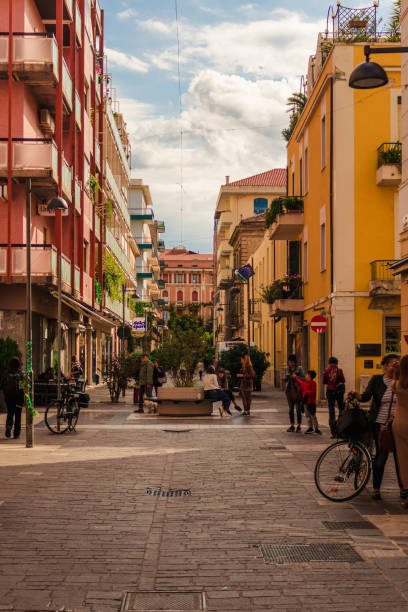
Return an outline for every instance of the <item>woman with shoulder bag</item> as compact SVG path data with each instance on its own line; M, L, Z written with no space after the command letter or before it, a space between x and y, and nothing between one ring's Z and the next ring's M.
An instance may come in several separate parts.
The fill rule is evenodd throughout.
M391 452L394 456L395 467L398 481L401 491L401 497L404 492L400 478L397 456L395 449L387 444L392 437L390 433L390 426L395 414L396 405L395 380L398 372L399 364L399 360L396 355L391 354L384 357L382 361L382 365L384 369L383 375L374 375L370 380L366 389L363 394L354 392L350 394L355 396L360 401L365 402L372 401L369 413L369 420L372 425L376 452L373 464L373 486L372 499L377 500L381 500L381 495L380 490L386 463Z
M399 379L395 383L395 389L397 400L395 415L392 425L392 432L395 443L396 451L400 473L401 483L402 487L401 496L404 500L401 505L404 509L408 509L408 354L401 358L399 373Z
M242 398L244 410L243 415L246 416L250 416L251 401L252 399L253 382L255 374L250 357L247 353L241 359L241 371L236 375L240 380L240 393Z
M288 358L287 367L285 371L285 377L284 381L286 385L285 392L288 401L290 425L286 432L301 432L302 414L302 391L299 383L296 379L296 377L305 382L305 375L302 366L297 364L297 360L295 355L290 355ZM295 410L296 408L297 426L295 431Z

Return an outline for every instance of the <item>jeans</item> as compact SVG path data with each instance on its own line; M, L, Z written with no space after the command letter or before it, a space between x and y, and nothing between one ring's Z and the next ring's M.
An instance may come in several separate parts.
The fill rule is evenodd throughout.
M344 396L336 393L336 391L327 389L326 391L326 395L328 403L329 415L329 424L332 435L336 435L336 416L335 405L337 400L339 414L341 413L344 407Z
M287 399L289 407L289 414L290 424L294 426L295 420L294 415L295 409L296 407L297 424L301 426L302 420L302 401L300 400L295 400L297 401L291 400L287 395Z
M381 425L378 423L374 423L374 439L375 443L376 453L373 463L373 488L379 490L381 486L382 481L386 464L390 453L381 451L379 449L379 434ZM395 450L393 453L398 483L400 488L402 488L402 485L399 472L398 460L397 455Z
M14 423L14 434L13 434L15 438L19 437L21 430L21 421L22 407L17 405L15 400L6 399L7 411L6 426L6 430L9 430L11 432Z
M150 399L152 395L152 385L140 385L139 394L139 399L138 404L140 412L141 411L143 411L143 403L145 393L148 399Z
M318 423L316 415L316 404L305 404L305 415L308 421L309 427L310 429L314 429L317 430L318 428Z
M204 395L206 399L210 399L212 401L222 401L222 403L224 410L228 409L230 405L231 401L227 393L224 391L220 389L211 389L213 390L209 390L205 391Z

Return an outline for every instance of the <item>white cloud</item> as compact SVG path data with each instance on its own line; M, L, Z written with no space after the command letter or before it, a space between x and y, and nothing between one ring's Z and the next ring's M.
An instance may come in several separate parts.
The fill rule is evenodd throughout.
M239 11L245 11L252 10L259 7L257 6L259 5L252 3L247 4L243 5L238 8Z
M119 19L127 19L133 17L135 17L139 14L134 9L130 8L129 8L116 14Z
M136 20L136 23L142 28L152 32L163 34L167 35L175 33L175 23L170 23L168 24L158 20L150 19L145 20Z
M134 56L129 55L119 51L105 47L105 51L109 62L110 63L119 68L123 68L128 70L133 71L144 73L148 72L150 66L145 62Z

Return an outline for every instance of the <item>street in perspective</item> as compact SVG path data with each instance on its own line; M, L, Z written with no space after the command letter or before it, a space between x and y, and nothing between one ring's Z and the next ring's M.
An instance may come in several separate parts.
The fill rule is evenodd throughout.
M273 611L285 612L408 611L408 45L408 0L383 0L352 7L274 0L242 3L231 0L158 0L148 5L140 0L4 0L0 7L0 315L0 612Z

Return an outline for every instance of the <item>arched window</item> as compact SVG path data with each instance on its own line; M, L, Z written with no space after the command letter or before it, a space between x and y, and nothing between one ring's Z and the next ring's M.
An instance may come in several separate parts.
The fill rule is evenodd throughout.
M164 292L163 290L162 297L164 298L168 298L168 292L166 289Z
M268 206L268 200L265 198L255 198L254 201L254 213L255 215L260 214L265 212Z
M197 291L193 291L192 294L192 302L198 302L198 293Z
M183 302L183 292L181 291L177 291L177 302Z

